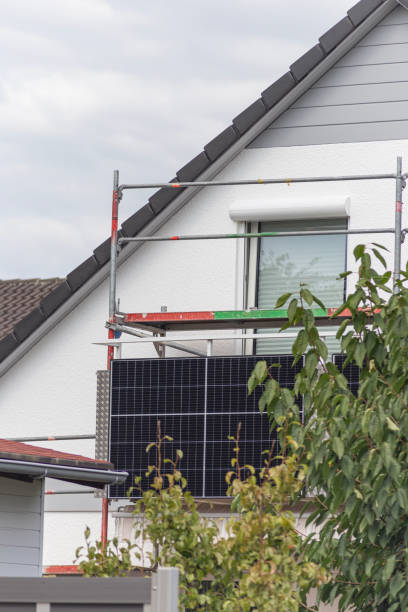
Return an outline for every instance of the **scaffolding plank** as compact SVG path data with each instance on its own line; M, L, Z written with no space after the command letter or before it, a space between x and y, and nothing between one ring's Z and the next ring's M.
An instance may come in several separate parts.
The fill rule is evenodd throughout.
M287 310L283 309L259 310L245 310L207 311L179 312L137 313L127 313L118 317L117 322L131 327L142 327L147 330L150 326L157 329L168 330L231 329L242 329L278 327L287 320ZM312 311L317 323L328 325L336 325L336 319L331 318L337 308L314 308ZM352 315L347 308L337 316L343 318Z

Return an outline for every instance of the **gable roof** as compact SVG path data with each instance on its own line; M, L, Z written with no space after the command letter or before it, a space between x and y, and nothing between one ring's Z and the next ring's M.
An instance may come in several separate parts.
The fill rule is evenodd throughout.
M170 182L186 182L198 179L210 180L221 170L252 140L281 114L359 40L393 9L407 0L361 0L348 11L347 15L319 38L319 42L292 64L285 74L262 92L261 96L234 118L231 124L204 146L203 150L181 168ZM110 257L110 237L94 249L92 255L76 268L30 312L0 341L0 376L6 372L14 363L83 299L108 275L108 264ZM122 223L119 236L135 237L143 228L145 235L158 229L169 217L191 199L198 189L191 187L180 190L162 188L152 195L146 204ZM134 243L125 246L120 253L119 262L125 261L140 245Z

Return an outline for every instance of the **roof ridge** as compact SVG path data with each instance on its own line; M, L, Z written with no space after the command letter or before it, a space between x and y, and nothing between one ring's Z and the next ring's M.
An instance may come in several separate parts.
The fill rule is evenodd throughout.
M193 181L205 171L273 108L378 8L389 0L361 0L349 9L346 16L338 22L320 37L318 43L292 64L287 72L262 92L261 96L235 117L230 125L204 146L202 151L177 171L176 176L170 182L186 182ZM0 363L5 359L52 314L60 307L79 289L97 273L110 260L110 238L108 238L95 248L92 255L71 271L53 291L40 301L40 305L15 325L14 330L0 341ZM148 202L124 221L118 233L118 237L124 236L133 237L167 207L173 200L179 196L183 189L174 190L162 188L149 197ZM124 249L129 248L127 244Z

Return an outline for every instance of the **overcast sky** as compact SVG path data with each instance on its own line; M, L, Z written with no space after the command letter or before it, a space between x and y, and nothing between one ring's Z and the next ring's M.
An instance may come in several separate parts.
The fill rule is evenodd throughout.
M0 0L0 178L2 186L2 222L0 226L1 278L64 276L90 254L109 233L112 170L119 167L122 183L170 179L176 171L195 155L265 88L287 70L288 66L317 41L318 37L345 14L353 0L149 0ZM145 201L128 192L121 208L121 221Z

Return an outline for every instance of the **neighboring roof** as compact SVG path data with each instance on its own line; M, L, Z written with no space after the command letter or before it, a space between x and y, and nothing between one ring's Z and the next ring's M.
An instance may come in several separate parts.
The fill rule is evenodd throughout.
M113 469L113 464L103 461L90 458L84 456L31 445L6 439L0 439L0 459L8 458L26 461L33 461L52 464L82 467L89 467L101 469Z
M0 280L0 301L1 305L0 314L0 340L9 334L16 326L18 334L18 323L26 316L40 305L41 300L48 295L62 283L64 279L58 278L42 279L37 278L33 279L20 279Z
M345 17L320 37L319 42L292 64L288 72L262 92L260 97L233 119L232 123L206 145L202 151L180 169L171 181L187 182L196 180L201 174L216 168L219 162L228 152L233 151L240 142L245 140L252 128L263 125L265 120L276 109L281 114L286 108L281 107L284 100L299 89L300 96L303 81L328 58L335 56L337 47L352 38L356 30L362 31L365 23L375 11L383 5L392 8L396 7L399 0L361 0L350 9ZM15 325L14 329L0 341L0 363L9 356L54 313L59 309L87 283L98 276L110 259L110 239L108 238L94 250L92 255L71 272L64 281L40 301L38 305ZM147 204L132 215L122 225L118 236L134 237L179 198L184 190L178 190L162 188L150 197ZM122 250L130 253L133 246L127 245Z
M100 488L107 484L114 484L125 481L128 473L115 471L113 464L83 456L25 444L0 438L0 475L12 477L40 478L49 477L92 486Z

